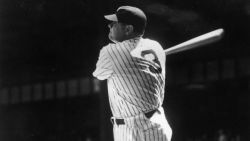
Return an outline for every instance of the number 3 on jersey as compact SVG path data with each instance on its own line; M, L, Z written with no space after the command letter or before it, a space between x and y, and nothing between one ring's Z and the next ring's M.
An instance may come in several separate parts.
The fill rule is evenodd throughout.
M145 50L141 52L141 56L145 59L149 61L154 63L154 65L149 65L149 70L153 73L161 73L162 70L161 67L160 63L156 54L152 49L148 50Z

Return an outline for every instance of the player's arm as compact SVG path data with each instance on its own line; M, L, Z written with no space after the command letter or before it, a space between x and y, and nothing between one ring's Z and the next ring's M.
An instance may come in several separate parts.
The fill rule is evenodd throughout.
M108 78L112 75L113 72L112 67L112 63L109 58L108 53L106 48L105 47L101 49L98 60L97 62L95 71L93 72L93 76L100 80L104 80Z

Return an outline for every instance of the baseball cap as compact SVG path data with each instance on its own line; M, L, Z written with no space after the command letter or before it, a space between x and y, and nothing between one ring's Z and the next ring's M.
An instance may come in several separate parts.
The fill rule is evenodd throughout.
M136 7L130 6L122 6L118 8L115 14L106 15L104 16L106 20L120 22L126 24L130 24L136 27L137 28L142 28L144 31L144 29L146 26L147 20L146 16L142 10Z

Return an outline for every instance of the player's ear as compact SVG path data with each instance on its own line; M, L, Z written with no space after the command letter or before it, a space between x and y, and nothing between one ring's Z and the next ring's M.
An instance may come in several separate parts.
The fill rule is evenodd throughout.
M134 29L133 25L127 25L125 31L126 35L129 35L133 33Z

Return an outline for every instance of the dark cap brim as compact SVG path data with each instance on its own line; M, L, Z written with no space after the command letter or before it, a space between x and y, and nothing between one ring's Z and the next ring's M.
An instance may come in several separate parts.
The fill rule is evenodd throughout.
M114 21L118 22L118 18L117 18L116 14L112 14L110 15L105 15L104 18L110 21Z

